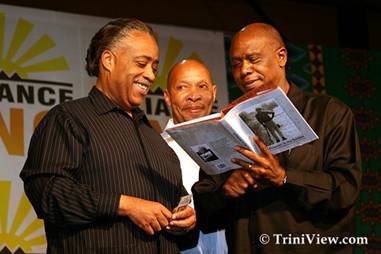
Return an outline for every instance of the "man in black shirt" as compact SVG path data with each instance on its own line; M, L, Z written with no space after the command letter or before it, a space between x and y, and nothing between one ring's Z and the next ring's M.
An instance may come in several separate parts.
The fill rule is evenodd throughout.
M25 191L39 218L44 220L49 253L179 253L177 243L185 237L177 234L190 234L195 225L195 212L190 206L178 212L173 212L181 196L187 194L182 184L180 165L176 156L161 137L153 130L143 112L138 108L143 102L155 78L159 59L159 48L151 28L142 22L134 19L118 19L108 23L95 34L88 49L86 68L90 76L97 76L97 81L88 97L64 103L53 108L41 122L33 134L26 162L20 175L25 185Z
M253 138L261 150L261 155L242 147L236 148L247 160L233 159L242 169L232 171L226 176L221 175L211 177L200 171L200 180L192 188L200 228L209 228L214 224L223 223L226 229L229 253L286 253L351 253L353 246L346 244L328 244L317 241L322 237L354 237L353 223L354 205L360 189L361 173L360 151L352 112L347 106L333 97L312 95L301 91L286 79L287 52L283 41L278 31L268 24L254 23L240 30L233 39L230 52L231 56L233 77L240 88L247 96L253 92L262 90L275 84L281 88L317 134L319 139L276 156L272 154L264 143L258 137Z

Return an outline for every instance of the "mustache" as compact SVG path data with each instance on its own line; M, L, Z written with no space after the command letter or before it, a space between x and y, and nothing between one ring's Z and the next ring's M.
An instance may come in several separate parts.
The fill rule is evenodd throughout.
M192 109L202 109L206 107L206 105L198 103L196 104L187 104L182 107L183 110Z

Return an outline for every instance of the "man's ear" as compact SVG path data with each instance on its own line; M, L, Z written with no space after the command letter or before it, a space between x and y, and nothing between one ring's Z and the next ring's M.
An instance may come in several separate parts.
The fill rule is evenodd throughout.
M171 107L171 101L169 93L167 89L165 89L163 93L164 95L165 102L168 107Z
M213 104L215 102L216 98L217 90L217 86L213 84L212 88L213 98Z
M113 53L109 50L107 49L103 51L100 58L100 67L107 71L108 72L112 71L115 64L115 57Z
M279 66L283 68L284 67L286 66L287 60L287 51L285 47L282 47L278 49L277 54L279 65Z

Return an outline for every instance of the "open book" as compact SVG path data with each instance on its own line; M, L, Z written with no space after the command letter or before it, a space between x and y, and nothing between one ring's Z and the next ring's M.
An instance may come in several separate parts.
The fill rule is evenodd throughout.
M285 94L279 87L262 93L250 98L246 98L241 102L232 106L220 113L213 114L176 125L166 131L190 156L207 174L219 174L239 167L240 166L231 162L232 157L249 160L234 150L234 146L239 145L246 147L260 154L260 150L255 143L253 139L253 135L258 135L274 155L317 139L318 137Z

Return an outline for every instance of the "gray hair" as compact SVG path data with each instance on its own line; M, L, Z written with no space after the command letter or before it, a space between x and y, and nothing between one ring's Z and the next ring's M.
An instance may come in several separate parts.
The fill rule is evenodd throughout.
M94 76L98 77L99 73L99 61L100 57L104 50L113 48L120 41L131 33L131 31L140 31L148 33L154 37L154 33L151 27L143 22L136 19L122 18L111 21L102 27L93 37L87 50L86 63L86 70L89 76Z

